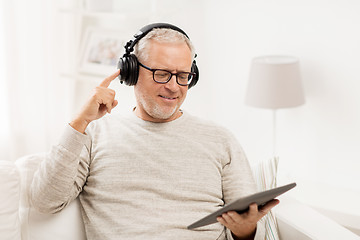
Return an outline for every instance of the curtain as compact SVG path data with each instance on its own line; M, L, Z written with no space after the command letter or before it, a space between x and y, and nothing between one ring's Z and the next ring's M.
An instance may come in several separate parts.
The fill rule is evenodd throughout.
M0 17L0 101L1 105L0 128L0 160L5 160L9 158L7 148L8 150L8 146L7 141L9 137L9 115L7 91L7 86L5 78L6 73L4 53L5 49L4 39L3 35L4 31L4 22L2 17ZM2 2L0 0L0 9L3 9Z
M70 91L68 82L62 82L56 67L59 63L56 57L61 50L58 45L56 26L57 13L55 5L56 1L36 0L29 1L25 0L15 0L9 1L1 0L0 16L2 20L2 26L0 36L3 47L1 53L4 65L0 73L1 80L1 95L7 105L5 109L1 114L1 139L0 158L6 158L10 160L14 160L24 155L39 152L48 151L61 131L61 127L68 118L67 104Z

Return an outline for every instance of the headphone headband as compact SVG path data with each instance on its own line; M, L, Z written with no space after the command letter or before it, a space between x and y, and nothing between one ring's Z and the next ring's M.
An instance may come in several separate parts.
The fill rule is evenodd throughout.
M134 39L131 40L127 42L125 46L124 46L126 54L130 54L134 49L135 44L140 40L152 30L155 28L166 28L174 30L179 32L186 36L189 40L190 39L186 33L183 30L176 26L166 23L154 23L145 26L138 31L134 36Z

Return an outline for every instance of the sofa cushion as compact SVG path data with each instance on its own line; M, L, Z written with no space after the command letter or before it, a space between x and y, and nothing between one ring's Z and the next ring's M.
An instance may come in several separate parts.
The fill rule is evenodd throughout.
M30 194L29 190L34 174L37 170L41 162L46 159L46 154L44 153L26 156L17 160L16 163L20 172L22 183L21 181L22 189L21 194L20 213L22 237L22 240L46 240L50 239L55 240L61 240L65 239L70 240L81 240L86 239L85 235L84 226L81 215L79 199L78 198L72 202L63 210L55 214L51 214L41 213L34 208L33 208L29 199Z
M20 227L19 214L18 210L20 195L20 177L17 169L14 163L9 161L0 161L0 225L0 232L2 240L21 240Z

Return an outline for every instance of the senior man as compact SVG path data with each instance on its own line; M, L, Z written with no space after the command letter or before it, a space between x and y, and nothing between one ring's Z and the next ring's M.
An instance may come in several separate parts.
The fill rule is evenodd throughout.
M120 70L101 82L77 116L70 122L58 144L53 147L35 175L31 188L33 205L42 212L58 212L78 196L80 200L83 220L88 239L252 239L263 239L263 226L257 222L279 202L275 200L258 210L256 203L251 205L248 212L241 214L232 211L219 216L217 223L192 230L187 229L188 225L238 198L255 192L256 188L248 162L240 145L229 131L213 123L193 116L181 109L189 88L195 86L200 74L196 65L194 47L187 35L178 27L168 24L152 24L143 28L139 35L127 44L125 54L119 61ZM115 98L115 91L109 88L110 83L120 74L121 79L128 85L133 85L137 105L126 114L109 114L117 105Z

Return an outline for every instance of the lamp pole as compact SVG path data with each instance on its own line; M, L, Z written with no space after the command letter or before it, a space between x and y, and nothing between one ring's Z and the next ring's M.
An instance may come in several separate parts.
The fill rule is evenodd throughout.
M276 118L276 111L278 110L274 109L272 111L273 122L272 120L273 126L273 157L277 157L277 137L276 133L277 129Z
M276 117L277 111L276 109L272 109L272 113L273 121L272 120L273 126L273 150L274 166L273 164L274 170L273 168L274 176L272 184L271 182L271 187L276 187L277 185L277 174L279 159L277 155L277 133L276 135L277 130Z

